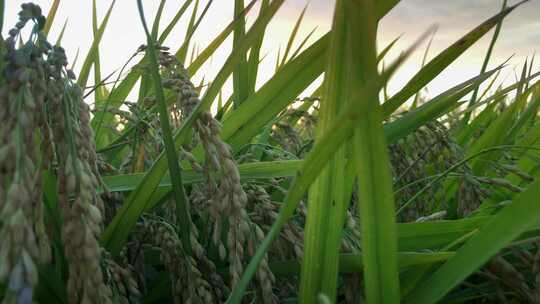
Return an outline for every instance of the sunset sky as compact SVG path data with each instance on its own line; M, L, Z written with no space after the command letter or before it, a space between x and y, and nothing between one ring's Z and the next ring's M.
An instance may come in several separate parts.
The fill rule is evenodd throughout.
M394 49L388 56L389 61L410 44L432 25L437 24L438 28L430 54L430 59L479 24L500 10L502 0L403 0L382 20L379 38L379 50L397 37L403 35ZM316 34L311 42L328 31L331 22L334 0L288 0L278 13L267 31L263 52L266 56L261 67L261 78L266 79L272 75L278 49L285 46L290 32L303 7L308 3L308 9L299 35L300 39L317 26ZM500 38L495 48L493 59L490 66L496 66L512 55L514 56L503 74L507 83L514 81L525 59L533 55L540 40L540 21L536 15L540 10L540 1L530 1L515 11L505 19ZM145 40L137 13L136 0L118 0L112 14L110 24L101 43L101 53L102 71L104 75L120 68L130 56ZM62 43L67 50L71 61L80 48L79 68L92 41L91 18L92 0L63 0L50 36L54 42L64 22L68 19L68 26ZM490 33L438 78L429 85L429 95L434 95L477 74L480 69L487 46L491 37ZM202 48L232 20L233 0L215 0L194 39L198 46ZM420 66L424 45L416 53L402 68L392 81L390 90L394 91L400 88L414 73ZM215 73L230 51L230 40L227 45L221 48L203 70L208 80ZM180 45L184 35L183 29L191 13L190 10L165 44L175 49ZM7 0L5 29L10 27L16 22L16 14L21 3L29 1ZM166 25L184 1L168 0L161 24ZM152 17L158 5L159 0L145 1L147 17ZM110 0L98 0L99 18L103 18ZM48 0L35 1L47 12L52 2ZM257 8L249 14L248 20L253 21L257 15ZM202 0L199 8L200 12L208 0ZM517 2L510 0L509 5ZM201 80L202 74L196 76Z

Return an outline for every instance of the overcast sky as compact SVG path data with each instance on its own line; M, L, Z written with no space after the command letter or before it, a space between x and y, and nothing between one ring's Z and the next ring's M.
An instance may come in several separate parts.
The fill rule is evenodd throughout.
M388 56L390 60L410 44L432 25L437 24L439 28L434 39L433 46L430 52L431 57L437 54L479 24L499 11L503 0L403 0L382 20L379 35L379 48L381 49L390 41L403 34L395 48ZM266 56L262 64L262 80L271 76L278 49L284 47L295 21L303 7L309 2L305 20L299 34L301 37L317 27L316 35L310 40L313 41L328 31L332 16L334 0L287 0L270 25L263 50ZM531 57L535 51L540 40L540 22L538 16L540 9L540 1L533 0L520 7L505 19L500 38L496 46L491 66L496 66L514 54L513 58L504 74L508 82L514 79L514 68L523 63L526 57ZM110 24L101 43L102 70L104 75L118 69L145 39L143 35L137 12L135 0L118 0L112 14ZM92 0L63 0L51 33L52 40L55 40L64 22L68 19L68 26L62 43L65 47L72 61L78 49L84 59L92 40L91 19ZM430 96L440 92L475 75L479 71L491 34L490 33L438 78L429 85ZM215 0L208 14L193 40L202 48L230 22L232 17L232 0ZM391 85L391 92L399 89L414 73L420 65L423 49L422 47L401 70L396 76ZM203 71L207 80L214 74L230 50L230 42L219 51L205 67ZM6 10L7 14L4 29L15 24L18 7L27 0L8 0ZM190 11L165 43L174 49L181 44L184 35L183 28L189 17ZM184 1L176 0L168 0L161 24L167 24ZM147 17L152 17L157 8L158 0L147 1L145 1ZM104 15L111 0L97 0L100 20ZM47 12L52 0L35 0ZM251 21L258 15L255 9L248 17ZM208 1L201 0L200 11ZM517 2L509 0L509 5ZM197 76L200 80L202 74ZM81 59L77 66L81 65Z

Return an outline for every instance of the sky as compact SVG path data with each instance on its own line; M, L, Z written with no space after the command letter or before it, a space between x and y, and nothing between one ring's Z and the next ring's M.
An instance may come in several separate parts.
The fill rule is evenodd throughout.
M387 57L388 63L411 44L432 25L438 26L428 58L432 58L472 29L499 11L503 0L402 0L380 23L378 42L380 50L397 37L402 36ZM302 38L315 28L315 33L309 42L313 42L329 30L332 18L334 0L287 0L269 26L262 52L264 56L261 66L259 84L272 76L278 51L284 48L290 33L302 9L307 5L307 11L299 33ZM532 0L517 9L506 18L490 64L493 68L513 56L501 78L507 83L513 82L525 60L533 55L540 41L540 20L536 17L540 9L540 1ZM137 11L136 0L117 0L107 29L100 46L102 74L107 75L121 68L124 63L145 40ZM92 0L62 0L51 34L51 40L55 41L64 23L68 22L62 44L66 49L70 61L74 60L76 53L80 54L74 71L79 69L92 41L92 30L91 26ZM428 85L427 95L433 96L476 75L479 71L491 36L490 32L442 74ZM208 14L194 37L195 44L202 50L232 19L233 0L214 0ZM391 93L400 89L419 69L425 46L424 44L395 76L389 87ZM231 42L230 38L194 79L211 79L229 54ZM191 13L191 8L164 44L175 50L182 43L185 34L183 30ZM6 6L4 32L16 22L18 7L29 0L8 0ZM184 2L179 0L167 0L161 24L165 26ZM153 18L159 0L146 0L145 7L147 18ZM98 18L102 19L111 0L97 0ZM46 13L53 0L34 0ZM256 7L248 16L248 24L257 17ZM208 1L201 0L199 13ZM509 0L509 4L515 4L516 0Z

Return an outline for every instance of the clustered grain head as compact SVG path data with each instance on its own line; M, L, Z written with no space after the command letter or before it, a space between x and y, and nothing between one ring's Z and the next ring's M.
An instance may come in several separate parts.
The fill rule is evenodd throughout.
M82 99L82 93L79 87L74 84L65 69L67 62L63 49L55 47L49 59L50 63L54 68L49 84L52 89L50 97L51 103L51 117L53 115L52 136L56 151L58 163L58 174L59 204L63 219L62 236L64 240L64 251L69 268L68 291L68 296L70 303L110 303L111 291L104 283L101 265L101 250L98 241L103 225L104 205L97 191L101 184L100 176L97 170L97 159L89 117L89 109Z
M216 277L216 268L212 261L206 257L204 250L195 237L191 239L194 254L190 256L187 255L179 238L174 227L163 219L155 216L147 216L138 225L136 232L138 239L143 248L154 248L159 250L161 259L171 278L171 289L174 303L215 303L223 300L228 291L219 277Z
M204 200L208 202L207 214L212 224L211 239L218 250L219 259L228 261L229 277L229 286L233 289L242 275L244 261L247 257L245 250L246 246L253 248L253 243L262 241L262 231L252 224L246 210L247 196L241 182L237 164L231 149L221 138L221 125L210 112L202 111L197 117L194 124L194 133L191 142L183 147L181 156L191 164L193 169L203 173L206 180L203 186ZM191 82L187 73L180 62L163 49L160 56L160 62L164 69L162 73L164 87L175 94L176 100L173 106L177 111L176 117L185 119L191 115L200 103L198 91ZM267 258L265 256L257 274L264 296L260 299L265 299L265 303L269 303L276 298L272 296L272 283L274 279L268 266ZM199 142L204 150L205 160L201 167L190 152ZM175 111L171 111L174 115Z
M3 85L0 90L0 115L3 122L0 128L3 151L0 155L0 211L1 215L0 234L3 241L0 251L0 281L6 282L8 287L4 303L27 303L32 301L34 288L38 281L37 265L51 259L51 253L44 218L42 169L56 170L58 176L59 206L63 221L62 232L65 254L69 269L68 291L70 303L108 303L109 290L103 283L101 267L101 249L97 241L102 228L102 217L103 205L96 191L100 184L88 106L83 102L81 90L73 83L74 75L67 67L67 60L63 48L48 43L42 31L45 21L40 8L32 4L22 4L18 23L10 32L5 42ZM28 40L16 47L16 42L21 39L20 32L28 24L33 25Z
M135 274L134 268L129 264L124 261L120 262L115 261L110 255L105 252L103 253L102 267L105 271L104 272L105 281L107 285L111 290L112 294L111 298L114 303L119 303L124 304L135 303L139 303L142 295Z
M7 288L3 303L18 303L31 301L38 278L37 268L38 264L47 262L50 258L49 242L45 231L43 215L41 168L48 163L47 155L41 155L41 149L47 146L40 143L41 135L47 132L46 119L44 114L46 89L46 63L42 57L51 49L40 31L44 21L40 8L32 4L23 4L19 16L19 20L14 28L10 30L4 44L2 85L0 89L0 118L2 122L0 129L0 237L2 243L0 250L0 282L6 283ZM31 35L33 40L29 41L22 47L17 48L16 44L21 30L29 23L34 26Z

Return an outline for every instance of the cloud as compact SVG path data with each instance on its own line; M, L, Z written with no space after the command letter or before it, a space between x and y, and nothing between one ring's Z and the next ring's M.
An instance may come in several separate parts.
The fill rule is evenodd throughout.
M439 28L434 40L430 54L431 58L458 40L464 35L501 10L502 0L454 0L450 1L418 0L402 0L381 22L379 34L379 43L381 48L398 36L404 35L389 56L389 60L413 42L426 30L432 25L437 24ZM490 66L498 65L512 55L516 55L509 64L518 66L528 57L532 55L540 40L540 22L536 15L540 8L540 1L530 1L518 8L505 18L503 27L493 53ZM455 62L435 81L430 86L433 94L448 88L449 84L454 84L474 75L479 71L492 35L491 31ZM306 18L321 25L325 29L330 26L335 0L311 0ZM396 87L400 87L416 72L423 53L422 49L417 51L414 55L396 76ZM294 21L298 12L306 2L302 0L295 0L287 2L293 10L288 11L287 16ZM509 5L515 4L519 0L509 0Z
M435 41L435 45L446 46L452 43L484 21L497 13L501 8L501 2L492 0L479 0L473 1L465 0L443 1L407 0L400 3L394 9L382 22L383 35L389 35L396 36L403 33L410 39L417 36L432 24L439 24L439 29ZM532 1L522 5L505 18L502 31L496 47L503 57L507 56L509 52L528 52L532 53L539 39L540 23L537 18L537 13L540 9L540 2Z

